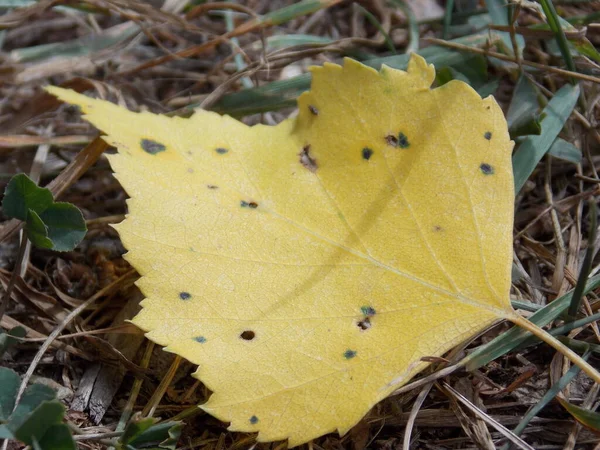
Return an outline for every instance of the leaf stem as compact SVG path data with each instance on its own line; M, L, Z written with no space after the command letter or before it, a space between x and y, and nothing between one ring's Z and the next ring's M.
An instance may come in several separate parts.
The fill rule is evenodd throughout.
M528 331L558 351L570 360L574 364L581 368L585 373L597 383L600 384L600 373L595 369L580 356L563 344L553 336L541 328L537 326L525 318L516 314L508 318L514 323L514 324Z
M25 233L23 234L19 248L17 257L13 271L0 305L0 320L2 319L4 314L7 309L10 300L11 294L17 279L21 271L21 267L23 259L27 245L28 240Z

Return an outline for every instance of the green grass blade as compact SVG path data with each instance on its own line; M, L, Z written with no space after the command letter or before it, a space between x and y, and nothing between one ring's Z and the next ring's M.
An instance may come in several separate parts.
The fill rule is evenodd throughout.
M508 14L509 10L506 0L486 0L485 3L493 23L496 25L510 26ZM502 50L509 55L514 55L513 44L511 38L510 33L506 32L501 32L499 35L501 40L500 41L502 45ZM525 43L524 38L518 34L516 37L517 49L519 53L521 57Z
M571 143L560 138L557 138L549 149L548 154L560 159L577 164L581 163L582 157L581 150L576 147Z
M592 269L594 254L594 244L596 239L597 225L597 215L596 202L595 198L592 198L589 203L590 230L588 238L588 246L577 283L572 297L568 311L568 315L573 318L577 315L581 302L586 282Z
M572 112L579 97L580 89L578 85L571 85L567 84L557 92L544 109L542 114L544 118L541 123L542 131L539 136L533 135L526 138L521 144L513 156L513 168L515 184L515 192L518 194L528 178L533 172L538 163L550 148Z
M389 35L374 15L366 9L357 3L354 6L358 9L375 28L381 33L388 48L392 53L396 54L397 51L393 42Z
M577 71L571 53L564 31L561 25L559 17L551 0L540 0L541 5L549 25L552 30L555 34L558 45L565 61L567 67L570 71L575 72Z
M268 22L272 25L280 25L298 17L310 14L334 5L340 2L342 0L303 0L296 3L265 14L260 20L260 22Z
M464 359L466 370L474 370L483 366L518 347L532 335L519 327L515 327L484 345L479 347ZM570 292L552 302L536 312L528 319L541 328L557 318L566 311L570 304L574 290ZM583 294L585 295L600 286L600 274L589 279L585 287Z
M409 39L409 43L406 49L406 53L415 52L419 49L419 24L413 11L411 6L404 0L389 0L389 2L399 7L403 11L407 18L408 23Z
M520 128L525 124L530 122L535 119L539 109L538 92L536 88L527 76L521 75L516 84L506 117L508 126L512 136L512 130Z
M578 366L573 365L544 395L537 404L530 408L517 426L513 429L513 433L519 437L533 418L564 389L581 370ZM588 350L582 357L586 362L589 357L590 353ZM502 448L502 450L508 450L511 446L509 443Z
M12 59L17 62L28 62L56 57L60 57L69 58L88 55L92 53L118 44L140 32L139 26L132 22L127 22L112 27L99 34L93 34L69 41L41 45L13 50L11 54Z
M446 3L446 8L444 16L443 27L443 33L442 35L443 39L448 40L450 35L450 29L452 22L452 14L454 7L454 0L448 0Z

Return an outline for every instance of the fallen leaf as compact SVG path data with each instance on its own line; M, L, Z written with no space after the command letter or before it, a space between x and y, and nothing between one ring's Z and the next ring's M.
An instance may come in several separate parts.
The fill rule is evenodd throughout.
M492 96L483 100L466 84L457 80L430 90L435 74L423 58L413 55L407 72L384 67L378 72L352 60L313 69L312 90L299 97L299 115L276 126L247 126L227 116L198 110L189 120L131 111L55 87L48 90L63 100L80 106L87 119L108 135L104 139L120 151L109 159L117 177L130 196L128 218L117 227L128 253L125 258L143 275L137 283L147 298L134 321L153 341L199 365L195 376L214 392L202 409L230 424L230 431L259 432L258 441L288 439L291 447L336 430L343 435L377 403L430 364L420 359L437 357L494 322L515 315L509 303L514 187L511 162L512 147L503 113Z

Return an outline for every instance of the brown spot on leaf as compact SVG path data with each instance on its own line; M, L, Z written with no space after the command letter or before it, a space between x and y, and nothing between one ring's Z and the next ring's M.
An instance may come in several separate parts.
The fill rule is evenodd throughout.
M310 145L305 145L299 155L299 160L302 165L309 170L314 173L315 173L318 167L315 159L311 157L310 153Z

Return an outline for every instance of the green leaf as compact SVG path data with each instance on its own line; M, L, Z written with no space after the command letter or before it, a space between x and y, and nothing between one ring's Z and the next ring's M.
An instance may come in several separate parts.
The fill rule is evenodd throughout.
M16 344L19 340L15 338L21 338L25 337L27 333L25 329L21 325L13 328L6 333L0 331L0 357L12 346ZM1 382L0 386L2 386ZM1 409L1 402L0 407ZM1 421L1 415L0 418Z
M14 435L10 429L8 428L6 424L0 424L0 439L15 439Z
M507 114L507 123L509 127L511 137L521 136L527 134L540 134L541 128L538 116L539 105L537 88L531 82L528 77L521 75L515 87L509 108Z
M21 381L19 375L11 369L0 367L0 422L6 422L13 411L17 394Z
M582 159L582 155L580 150L571 143L560 138L556 138L549 150L548 153L557 158L571 162L576 164L580 163Z
M39 442L53 425L62 423L65 411L65 407L57 400L43 402L30 414L26 418L16 429L10 424L14 431L16 438L29 445L31 445L34 437Z
M70 203L56 202L46 209L40 216L41 219L48 228L48 238L52 241L53 245L52 249L58 251L69 251L74 249L81 241L85 236L87 229L83 216L80 210Z
M170 449L174 450L181 433L183 426L182 422L165 422L154 425L144 431L128 443L130 445L136 448L146 447L152 445L158 445L159 448Z
M28 238L36 247L49 249L53 248L53 242L48 237L48 229L42 220L36 212L30 209L29 208L27 216L25 230Z
M49 401L54 399L56 395L54 391L50 387L37 383L29 386L25 391L16 409L10 418L10 428L15 431L27 418L30 414L34 410L45 401Z
M528 136L521 144L513 156L513 168L515 184L515 193L519 192L541 159L547 152L562 129L574 108L579 96L580 90L578 85L565 85L557 92L544 109L543 113L545 116L541 123L542 127L542 133L538 136Z
M149 417L145 418L140 418L140 414L136 414L132 419L127 425L124 431L119 440L119 444L130 444L145 431L151 427L157 422L156 418Z
M2 208L5 216L9 218L16 218L23 221L27 220L27 214L30 209L39 214L53 203L53 198L52 194L48 189L39 187L26 175L22 173L13 176L6 187L5 194L2 204Z
M38 444L41 450L76 450L76 445L69 428L66 424L61 423L50 426Z
M562 406L579 422L586 427L597 433L600 432L600 414L596 412L574 405L567 401L559 397L558 399Z

